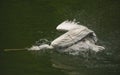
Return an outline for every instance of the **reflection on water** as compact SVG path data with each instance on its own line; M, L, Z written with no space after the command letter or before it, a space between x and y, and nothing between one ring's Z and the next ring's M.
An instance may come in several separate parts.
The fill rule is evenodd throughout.
M119 6L120 8L119 1L117 0L84 0L53 0L55 1L47 0L0 0L0 27L0 36L1 34L0 41L0 74L3 75L57 75L119 75L120 73L120 49L119 45L120 39L119 41L120 36L119 23L120 17ZM97 35L99 38L99 44L105 46L106 50L96 53L86 52L88 53L82 53L78 56L74 56L66 54L59 53L54 50L49 51L49 50L38 52L21 51L3 52L3 49L10 48L24 48L33 45L35 41L36 41L43 38L50 40L50 41L62 34L57 32L56 33L55 27L63 21L67 19L73 20L74 18L82 24L95 31Z
M100 74L106 75L110 75L117 74L119 73L120 65L119 63L116 63L112 60L110 60L107 58L108 57L111 57L108 55L106 55L105 54L104 56L105 53L104 53L102 51L102 56L101 54L100 56L101 53L96 54L92 54L92 55L88 53L87 54L83 56L84 55L75 56L60 54L55 53L51 55L52 57L51 61L52 61L53 64L52 65L53 67L61 69L66 73L68 74L66 75L102 75ZM106 57L104 57L106 56L108 56Z

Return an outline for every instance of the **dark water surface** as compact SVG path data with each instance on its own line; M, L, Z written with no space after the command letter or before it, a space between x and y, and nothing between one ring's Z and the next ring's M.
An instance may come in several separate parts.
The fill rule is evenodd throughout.
M120 49L119 45L120 41L120 32L119 27L120 23L120 4L119 0L0 0L0 75L119 75L120 73ZM13 48L16 49L29 47L35 43L35 41L39 40L39 39L43 38L47 39L51 41L57 37L62 33L57 32L55 28L55 27L62 22L67 19L71 20L75 19L81 23L79 24L82 24L95 31L99 39L99 44L100 44L106 47L106 50L104 51L99 52L95 54L89 53L81 54L77 56L75 56L59 53L53 50L52 52L48 50L40 52L40 51L35 52L33 51L2 51L5 49L9 49Z

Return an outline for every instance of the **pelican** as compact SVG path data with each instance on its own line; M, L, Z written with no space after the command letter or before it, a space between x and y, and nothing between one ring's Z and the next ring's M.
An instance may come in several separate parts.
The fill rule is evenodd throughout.
M38 46L33 46L27 50L37 50L50 49L54 49L58 50L62 52L68 52L72 50L73 51L79 51L92 50L96 52L101 51L99 50L103 50L106 49L102 46L96 45L96 44L98 40L96 35L95 32L89 29L85 26L81 25L77 22L75 20L71 21L70 21L67 20L63 22L56 27L56 28L58 31L62 31L66 32L54 40L52 41L50 45L46 44L45 44Z

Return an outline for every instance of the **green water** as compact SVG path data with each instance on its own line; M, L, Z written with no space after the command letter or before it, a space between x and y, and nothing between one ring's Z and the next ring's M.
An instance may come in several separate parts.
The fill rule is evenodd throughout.
M120 39L120 32L119 28L120 22L119 24L120 16L120 5L118 0L0 0L0 75L119 75L120 73L120 49L119 45ZM47 39L51 41L60 35L62 34L55 30L56 26L62 22L67 19L71 20L75 19L81 23L79 24L82 24L95 31L99 39L99 44L100 44L106 47L106 51L99 52L96 54L86 53L86 55L83 55L75 56L59 53L55 51L51 51L47 50L42 52L36 51L38 52L30 51L10 51L6 52L2 50L6 49L10 49L12 48L16 49L29 47L35 43L35 41L36 41L42 38Z

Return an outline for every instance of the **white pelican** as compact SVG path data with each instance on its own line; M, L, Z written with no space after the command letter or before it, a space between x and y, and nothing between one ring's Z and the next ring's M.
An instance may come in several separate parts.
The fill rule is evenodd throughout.
M96 52L101 51L99 50L103 50L106 49L102 46L100 46L96 45L97 39L96 34L94 33L95 32L82 25L79 25L78 22L72 21L65 21L63 22L59 25L58 25L56 29L59 31L65 31L66 33L60 36L54 40L52 41L50 45L46 44L45 44L38 46L33 46L27 50L35 50L50 49L56 49L62 52L69 52L70 50L75 51L79 51L92 50Z

